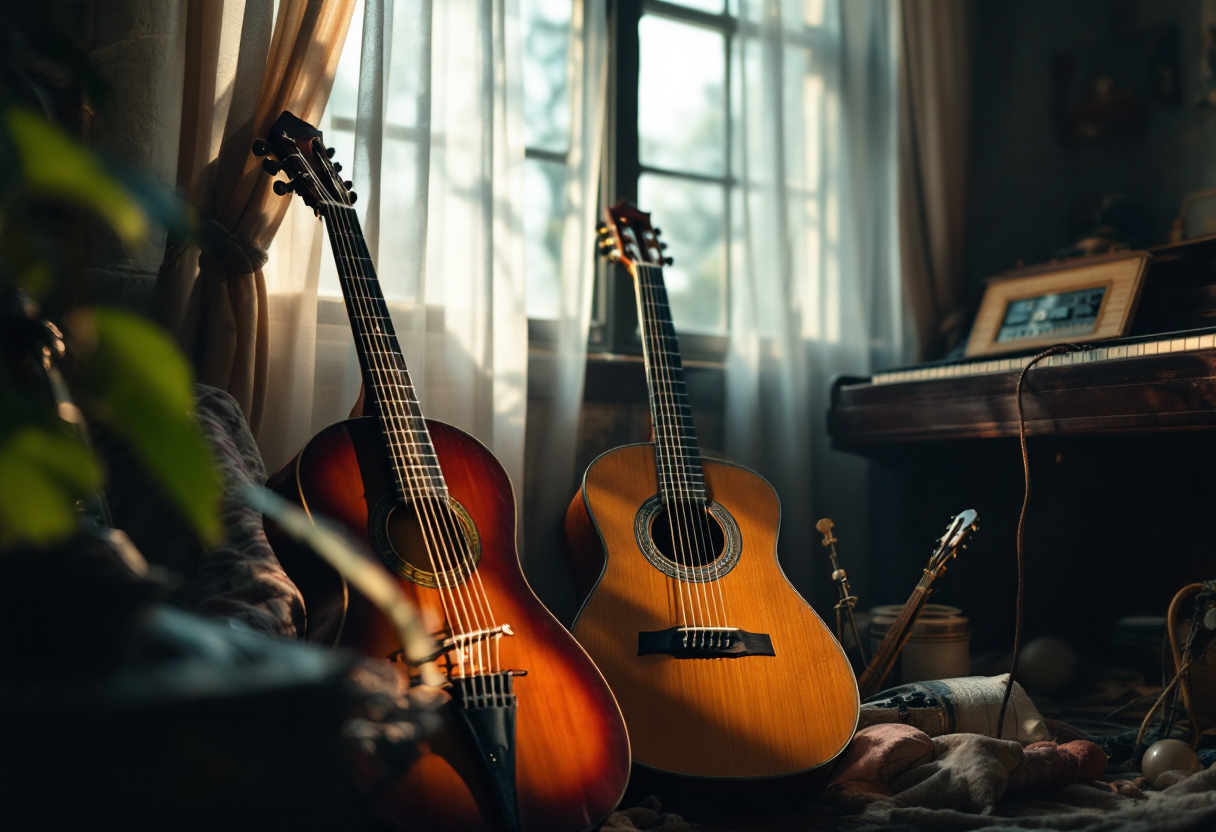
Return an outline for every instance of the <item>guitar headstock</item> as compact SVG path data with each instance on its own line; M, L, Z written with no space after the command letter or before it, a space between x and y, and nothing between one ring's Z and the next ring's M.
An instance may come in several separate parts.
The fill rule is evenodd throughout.
M672 264L673 258L664 256L663 252L668 246L659 241L660 229L651 226L649 213L640 211L633 203L623 200L606 210L607 221L597 226L599 251L611 262L619 262L631 268L647 265L659 267Z
M351 189L353 184L340 178L341 165L331 161L335 149L325 147L321 131L285 110L272 126L266 139L258 139L253 144L252 153L263 158L262 166L266 173L275 176L281 172L287 175L287 180L276 180L273 187L276 194L286 195L294 191L319 215L324 206L348 206L355 203L357 196Z
M966 542L972 534L978 531L978 513L974 510L969 509L962 512L953 518L946 532L939 541L936 550L930 559L927 571L937 576L944 572L949 559L958 555L958 549L966 549Z

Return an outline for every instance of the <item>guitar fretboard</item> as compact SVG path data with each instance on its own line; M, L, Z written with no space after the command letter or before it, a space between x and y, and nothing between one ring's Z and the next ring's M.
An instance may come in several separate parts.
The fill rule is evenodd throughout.
M390 316L354 209L348 206L330 205L324 214L366 388L375 396L379 419L399 492L403 499L420 496L446 497L446 486Z
M684 377L677 336L673 325L661 267L638 265L635 269L636 291L654 434L656 459L660 490L664 497L692 500L704 505L707 498L699 449Z

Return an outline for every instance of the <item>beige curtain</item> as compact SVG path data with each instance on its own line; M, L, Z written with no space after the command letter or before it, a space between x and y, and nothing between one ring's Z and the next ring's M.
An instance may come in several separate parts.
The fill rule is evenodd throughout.
M902 49L900 58L899 123L899 176L900 248L904 289L915 324L920 359L938 357L958 339L965 318L964 227L971 96L970 0L901 0Z
M266 285L262 271L268 247L288 209L289 199L272 194L270 178L262 173L259 160L249 152L253 139L263 136L284 109L314 124L323 113L354 6L354 0L280 0L272 31L273 0L190 0L188 8L186 71L177 181L202 219L202 254L196 247L170 252L161 271L156 302L159 315L194 361L199 381L229 391L239 402L255 435L259 432L265 401L269 332Z

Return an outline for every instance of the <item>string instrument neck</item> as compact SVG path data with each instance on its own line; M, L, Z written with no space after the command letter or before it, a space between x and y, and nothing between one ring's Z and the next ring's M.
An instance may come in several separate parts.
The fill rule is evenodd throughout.
M704 505L708 500L704 480L701 456L687 390L677 337L672 318L661 267L638 264L632 269L635 283L639 322L648 387L660 492L667 501L682 500Z
M356 212L351 206L329 205L323 211L365 386L375 400L376 409L399 495L404 499L419 497L438 497L446 499L447 489L410 373L407 368L380 285Z
M925 570L924 576L915 588L898 617L887 632L872 659L858 680L859 695L863 701L878 692L889 674L897 657L910 636L913 625L920 615L932 592L930 585L936 576L933 572Z

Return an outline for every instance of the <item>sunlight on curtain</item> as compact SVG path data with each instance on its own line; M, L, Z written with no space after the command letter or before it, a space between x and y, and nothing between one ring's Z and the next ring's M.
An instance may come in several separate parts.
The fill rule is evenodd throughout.
M489 3L478 0L367 0L357 8L321 129L355 183L356 205L424 412L470 432L493 450L516 483L522 482L527 358L521 203L523 184L522 64L517 0ZM272 377L276 379L273 431L264 431L263 452L271 468L282 463L316 430L346 416L358 395L359 374L333 262L320 223L298 204L271 252Z
M404 353L427 416L456 424L487 444L509 471L522 512L525 491L524 434L527 382L527 316L551 322L554 335L552 396L537 417L544 446L529 447L528 455L546 474L528 495L537 505L528 512L537 543L522 555L535 589L550 603L573 602L554 534L578 476L573 470L594 279L594 228L603 131L607 38L604 0L442 0L367 0L358 5L321 128L355 185L358 210ZM360 390L359 368L325 229L302 204L295 204L279 233L266 270L270 293L272 385L262 449L271 470L289 459L316 430L346 417ZM521 56L521 28L529 38Z
M898 363L905 351L895 236L896 185L895 150L896 19L893 0L738 0L739 24L732 57L736 187L731 271L730 342L727 359L727 451L771 480L783 502L781 545L783 567L805 593L826 575L813 543L815 519L828 515L849 532L850 551L865 552L869 514L867 463L830 449L825 418L834 377ZM849 564L855 587L865 584L865 563L860 559Z
M528 545L524 562L535 591L558 616L569 622L574 612L574 596L561 555L560 536L566 507L579 485L582 472L575 469L579 421L583 400L587 347L595 279L595 227L599 211L598 189L604 131L607 66L606 10L603 0L525 0L525 12L533 22L539 17L548 22L551 44L564 39L566 48L542 51L530 42L529 53L550 58L528 70L550 80L539 85L528 75L528 98L535 110L529 114L529 153L547 158L529 158L533 170L547 168L542 175L549 198L540 201L529 194L525 209L534 220L547 207L543 220L544 234L528 235L528 316L553 320L555 331L552 356L552 402L534 402L528 414L532 439L527 450L530 481L516 483L517 494L528 488L528 498L536 503L529 508ZM547 28L533 24L528 27L532 38Z

